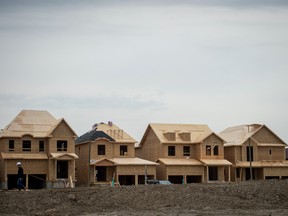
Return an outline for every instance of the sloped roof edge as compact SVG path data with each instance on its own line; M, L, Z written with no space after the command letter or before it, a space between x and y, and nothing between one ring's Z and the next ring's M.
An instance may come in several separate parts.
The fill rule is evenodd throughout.
M75 136L77 137L77 134L76 133L67 122L64 118L62 118L57 121L57 122L51 129L47 134L47 136L51 135L62 122L64 122L72 132L74 135Z

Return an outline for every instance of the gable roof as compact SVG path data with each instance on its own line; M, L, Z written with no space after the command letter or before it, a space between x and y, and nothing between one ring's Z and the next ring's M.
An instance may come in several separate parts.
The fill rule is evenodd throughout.
M102 123L94 125L92 130L89 131L76 139L76 144L79 144L84 143L90 141L88 140L94 141L98 139L106 139L109 141L121 143L136 143L136 140L129 135L127 133L111 122L107 124L106 124L102 122Z
M59 125L63 122L65 125L66 123L66 125L72 132L76 137L77 135L75 132L66 121L64 118L62 118L56 121L58 122L52 127L48 133L48 134L52 134Z
M219 133L219 136L223 138L226 142L224 145L225 146L240 146L244 143L250 138L253 138L253 135L257 133L260 130L265 127L267 129L283 143L280 144L286 145L286 143L279 138L276 134L265 125L263 124L252 124L248 125L242 125L230 127L226 128L226 129Z
M180 143L198 143L202 142L202 141L213 133L212 131L207 125L203 124L168 124L152 123L148 125L148 126L140 143L138 147L141 147L147 136L150 130L153 130L157 137L161 143L171 143L175 142ZM170 134L168 133L175 134L175 139L173 140L169 140L165 134ZM188 137L188 139L183 139L182 134L186 134Z
M115 141L114 139L102 131L92 130L82 135L76 139L76 144L84 143L89 141L90 139L90 141L100 139L106 139L110 141Z
M218 138L224 142L226 141L220 136L214 132L210 131L212 132L203 135L203 140L204 140L212 135L214 135Z
M46 111L32 110L22 110L3 130L0 134L0 138L3 137L21 137L27 135L29 135L35 138L38 137L48 137L60 123L60 122L64 121L71 130L75 136L76 134L67 123L64 119L56 120L50 113Z
M61 153L50 153L50 154L53 160L54 159L63 159L67 160L71 159L69 160L73 159L77 159L80 158L74 153L70 153L65 152Z
M177 165L184 166L188 165L189 166L202 166L203 164L199 161L195 159L189 158L185 159L187 158L160 158L156 161L159 162L161 162L166 165L176 166Z
M133 158L115 158L111 159L115 164L116 165L157 165L159 164L148 160L146 160L139 158L135 157Z
M155 166L160 164L147 160L142 159L140 158L134 157L132 158L115 158L107 159L109 158L104 158L97 160L91 160L90 163L92 165L98 165L104 162L107 164L105 164L107 167L108 163L110 166L129 165L153 165Z

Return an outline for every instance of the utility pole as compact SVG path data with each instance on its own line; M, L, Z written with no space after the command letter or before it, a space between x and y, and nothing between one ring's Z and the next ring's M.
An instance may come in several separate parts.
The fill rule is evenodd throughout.
M90 187L91 179L91 175L90 177L91 173L90 167L91 157L91 140L97 129L98 124L94 124L92 127L92 129L93 130L89 131L89 135L88 150L88 179L87 183L88 187Z
M91 178L90 174L91 174L90 168L91 154L91 140L94 133L95 128L93 126L92 130L89 135L88 151L88 177L87 186L89 187L91 182Z

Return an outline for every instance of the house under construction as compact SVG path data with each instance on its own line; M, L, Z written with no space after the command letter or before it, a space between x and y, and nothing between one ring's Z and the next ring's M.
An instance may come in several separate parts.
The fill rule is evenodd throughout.
M16 163L21 162L24 169L24 183L26 187L31 189L42 188L54 188L65 187L69 182L71 187L75 180L75 161L78 157L75 153L74 142L76 134L64 119L55 119L48 111L22 110L0 133L0 187L4 189L12 189L17 187L17 168Z
M91 131L88 132L76 139L76 149L75 151L79 158L76 162L76 167L77 185L113 184L128 185L132 185L145 184L145 179L152 179L156 178L156 169L157 163L135 157L135 150L134 146L136 142L130 135L111 122L108 122L108 124L102 123L94 125Z

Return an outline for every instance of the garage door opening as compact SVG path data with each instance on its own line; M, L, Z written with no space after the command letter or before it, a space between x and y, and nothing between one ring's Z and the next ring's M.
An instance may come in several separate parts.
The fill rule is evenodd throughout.
M28 188L31 189L41 189L46 188L46 175L42 174L29 174L28 177Z
M118 177L120 185L135 185L135 176L133 175L119 175Z
M280 177L278 176L267 176L266 175L265 180L274 179L280 179Z
M201 183L202 181L202 176L187 176L186 181L188 183Z
M18 189L17 185L17 181L18 177L17 179L17 174L9 174L8 176L7 174L8 182L8 189L10 190L14 189ZM26 185L26 175L24 175L23 178L23 185Z
M145 184L145 175L139 175L138 178L138 184ZM151 180L155 178L154 177L153 175L147 175L147 180Z
M176 184L182 184L183 182L183 176L175 176L177 175L174 176L170 175L172 176L168 176L168 179L171 183Z

